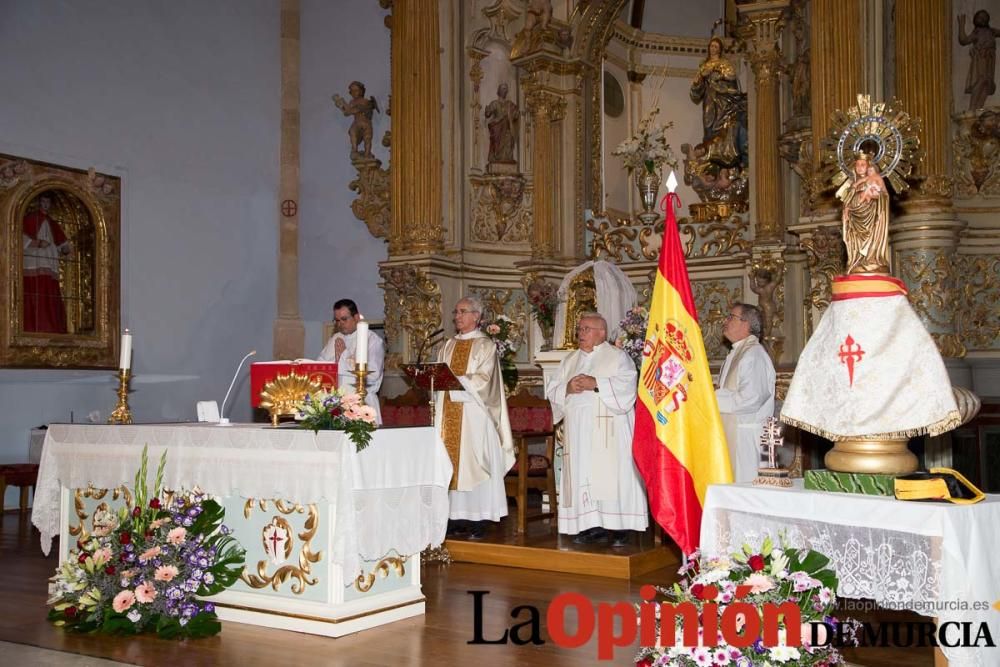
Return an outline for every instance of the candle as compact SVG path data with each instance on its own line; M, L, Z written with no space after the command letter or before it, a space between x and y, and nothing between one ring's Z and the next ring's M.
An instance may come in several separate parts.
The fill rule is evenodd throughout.
M357 337L355 357L357 364L367 364L368 354L369 323L362 319L357 326Z
M132 336L127 328L126 329L121 338L120 351L120 359L119 368L126 371L130 369L131 354L132 348Z

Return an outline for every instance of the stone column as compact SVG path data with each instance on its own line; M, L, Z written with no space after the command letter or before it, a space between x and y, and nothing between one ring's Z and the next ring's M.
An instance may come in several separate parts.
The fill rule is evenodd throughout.
M559 182L560 165L559 155L555 141L558 135L553 126L565 116L566 100L536 86L528 92L526 99L528 109L532 116L533 135L532 145L533 195L533 220L532 259L552 258L556 247L554 207L556 203L555 188Z
M304 354L305 329L299 310L298 285L298 227L300 108L299 75L300 67L300 12L298 0L282 0L280 9L281 87L281 96L279 196L279 238L277 304L277 316L273 325L273 358L301 358Z
M920 120L920 147L922 159L917 165L912 190L900 200L905 214L893 220L890 229L894 271L908 286L912 305L936 341L943 356L956 358L965 356L965 348L956 331L956 308L961 306L960 271L956 263L959 235L966 225L956 218L952 205L952 180L950 176L951 41L954 22L950 0L927 2L920 0L897 0L895 5L896 91L902 107L911 116Z
M429 254L443 249L442 206L441 82L439 43L438 0L394 0L391 45L391 87L393 106L391 118L392 150L391 178L392 184L392 206L389 248L391 254Z
M783 177L779 145L781 130L781 103L778 77L782 63L782 55L779 46L787 0L741 4L739 12L743 22L739 33L748 43L748 56L754 76L755 91L754 108L750 114L753 119L752 180L755 196L755 242L782 242L784 238L783 197Z

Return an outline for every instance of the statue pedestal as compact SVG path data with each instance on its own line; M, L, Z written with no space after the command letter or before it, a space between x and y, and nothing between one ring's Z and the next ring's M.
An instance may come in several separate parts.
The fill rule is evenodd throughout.
M555 374L559 365L566 356L574 350L568 349L563 350L557 349L556 350L540 351L534 355L533 363L541 368L543 373L543 385L547 385L549 381Z

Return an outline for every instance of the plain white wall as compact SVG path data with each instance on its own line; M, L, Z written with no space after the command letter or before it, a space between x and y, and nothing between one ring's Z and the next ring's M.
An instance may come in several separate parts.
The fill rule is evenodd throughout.
M259 359L270 359L275 311L280 123L280 3L276 0L202 0L72 2L68 0L4 0L0 8L0 89L6 91L0 109L0 152L122 175L123 183L122 324L135 332L131 405L137 422L194 420L197 399L222 400L239 358L256 347ZM321 324L335 295L350 294L376 318L381 317L381 295L377 287L377 261L385 257L385 249L350 212L351 192L346 188L354 173L346 153L348 121L329 102L334 91L346 96L346 83L360 77L384 105L389 89L389 34L377 3L359 0L332 3L315 0L302 3L302 74L301 307L312 349L320 343ZM116 403L113 372L1 369L0 374L0 462L26 461L29 428L48 422L82 420L94 409L105 419ZM230 399L233 421L250 419L245 370ZM376 120L378 140L388 121ZM12 489L6 504L17 502Z
M375 156L388 165L388 150L381 146L382 137L391 124L386 112L390 91L390 34L382 19L387 13L373 0L303 0L301 4L301 109L300 240L300 309L306 324L306 356L315 357L323 346L322 322L332 319L331 306L339 298L352 298L367 319L382 320L384 309L383 293L378 287L378 262L387 259L386 243L370 234L365 224L354 216L349 205L358 196L347 187L357 174L350 162L350 144L347 133L353 118L344 116L330 99L335 93L349 101L348 84L355 79L366 85L366 97L375 96L382 112L373 117Z

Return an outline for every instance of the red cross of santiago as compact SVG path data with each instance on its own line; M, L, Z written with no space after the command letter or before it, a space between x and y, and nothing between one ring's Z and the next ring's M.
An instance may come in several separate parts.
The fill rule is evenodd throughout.
M843 344L840 346L838 356L842 362L846 364L848 369L850 386L853 386L854 367L856 363L860 363L865 352L857 342L848 334Z

